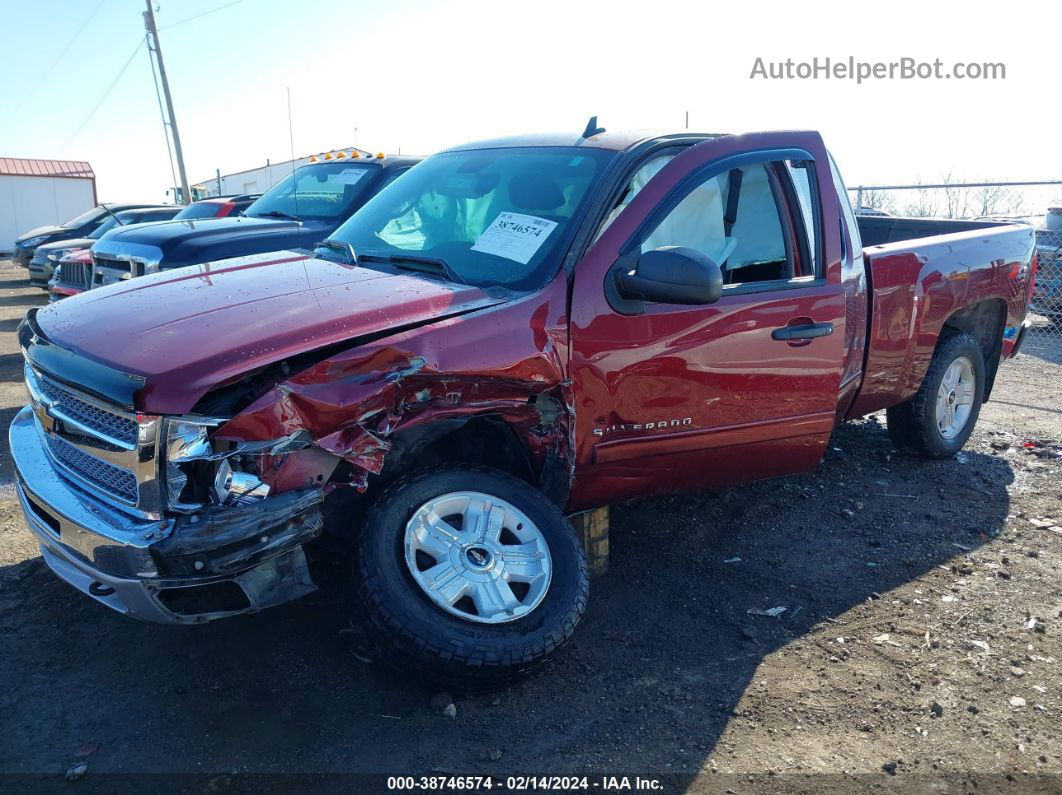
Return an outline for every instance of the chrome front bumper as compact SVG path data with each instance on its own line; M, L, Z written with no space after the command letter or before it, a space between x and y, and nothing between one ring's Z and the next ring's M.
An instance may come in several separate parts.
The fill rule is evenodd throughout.
M56 470L45 449L32 410L26 406L15 418L9 430L9 444L15 467L19 500L28 525L40 544L44 560L57 576L97 601L117 611L136 618L163 623L196 623L258 610L294 599L314 590L300 541L306 538L292 536L293 545L275 550L276 554L249 567L206 577L161 577L151 546L169 538L177 529L172 519L154 520L136 519L75 487ZM199 612L186 610L187 604L209 604L213 588L228 587L227 607ZM232 585L237 586L245 600L237 605L231 603ZM271 524L256 532L272 532L276 516L271 515ZM206 601L194 602L198 595L207 595ZM305 510L295 520L302 521Z

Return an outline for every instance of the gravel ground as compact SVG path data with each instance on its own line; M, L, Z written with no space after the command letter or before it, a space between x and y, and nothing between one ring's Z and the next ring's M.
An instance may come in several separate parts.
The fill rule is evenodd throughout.
M431 689L357 660L338 603L319 595L265 613L193 628L144 625L111 612L56 579L43 564L16 505L6 444L0 449L0 693L0 780L42 790L58 786L72 765L88 764L77 786L113 791L143 789L142 774L180 773L190 778L149 780L154 788L179 781L193 791L284 790L297 784L284 777L242 778L244 774L316 774L297 783L300 791L377 789L384 780L326 774L465 774L505 776L515 773L570 774L613 774L659 778L666 789L713 792L896 790L1062 792L1062 580L1062 463L1023 444L1062 439L1062 346L1034 346L1004 369L967 450L955 460L929 463L895 453L878 416L838 429L826 460L816 473L706 494L635 501L613 509L612 570L593 585L590 607L575 641L542 674L500 693L455 699L455 718ZM25 286L25 272L3 262L0 266L0 417L6 425L24 399L14 331L26 308L44 303L41 292ZM777 607L786 609L775 618L748 612Z

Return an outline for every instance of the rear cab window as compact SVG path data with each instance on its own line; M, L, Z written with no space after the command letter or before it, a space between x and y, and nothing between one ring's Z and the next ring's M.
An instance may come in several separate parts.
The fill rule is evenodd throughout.
M858 223L851 206L847 189L832 154L829 154L829 160L833 182L841 212L841 236L844 249L844 265L854 264L862 255L862 246Z

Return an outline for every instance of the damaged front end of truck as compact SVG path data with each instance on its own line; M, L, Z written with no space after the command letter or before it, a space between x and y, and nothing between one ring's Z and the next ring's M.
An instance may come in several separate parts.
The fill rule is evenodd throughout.
M131 395L125 406L70 376L72 355L51 342L30 316L21 332L31 403L12 424L11 437L24 510L52 570L100 602L138 618L170 623L195 623L262 609L303 596L315 588L306 552L323 534L349 539L373 496L401 474L433 464L464 462L490 465L533 483L559 505L565 503L573 469L569 396L561 349L548 322L548 305L528 298L458 313L275 360L205 390L191 410L179 415L156 415L133 408L144 382L131 376L115 375Z

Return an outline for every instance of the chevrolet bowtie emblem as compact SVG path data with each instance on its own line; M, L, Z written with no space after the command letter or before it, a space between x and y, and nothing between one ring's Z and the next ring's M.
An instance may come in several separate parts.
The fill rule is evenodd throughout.
M43 430L49 434L54 434L58 432L57 421L50 413L47 406L43 404L39 404L35 407L37 417Z

